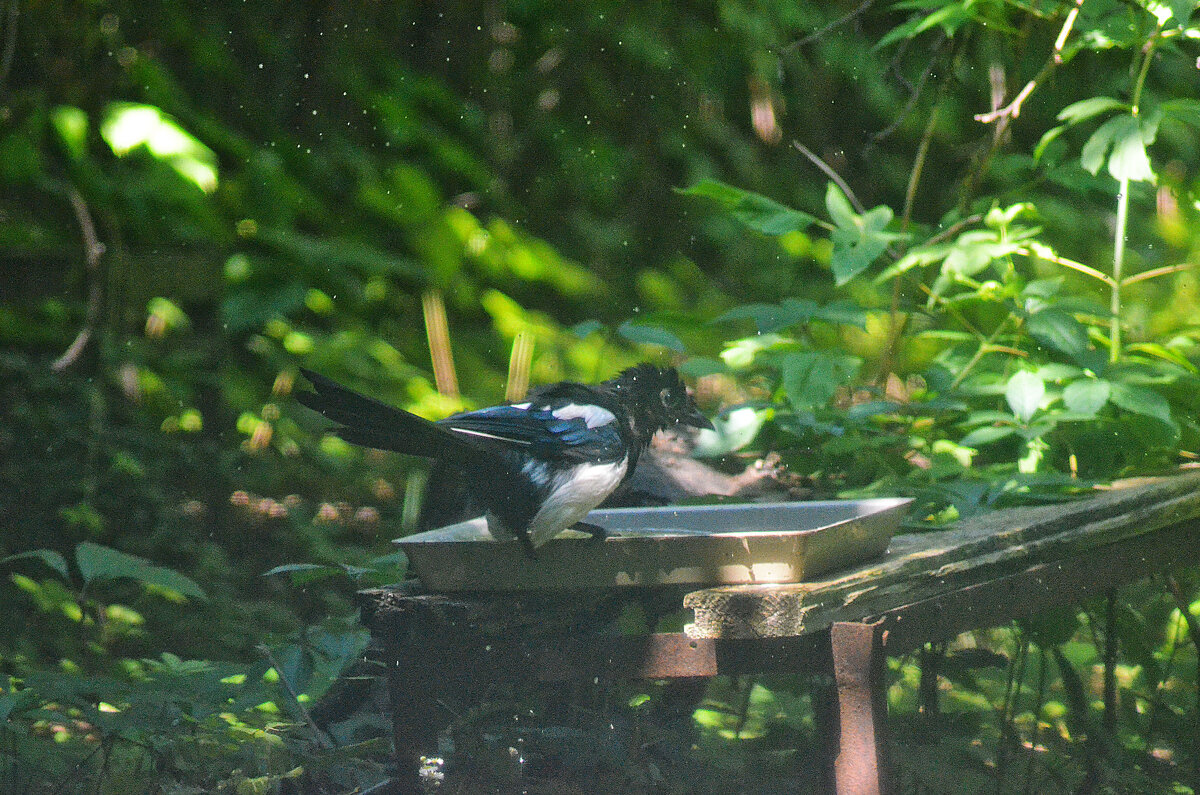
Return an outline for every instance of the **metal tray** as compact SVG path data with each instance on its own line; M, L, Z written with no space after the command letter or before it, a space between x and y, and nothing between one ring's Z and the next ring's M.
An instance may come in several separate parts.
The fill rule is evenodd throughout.
M483 517L396 540L424 585L432 591L508 591L635 586L684 585L707 586L724 584L797 582L883 554L911 501L905 498L795 503L767 503L594 510L585 520L608 529L609 535L602 542L571 530L539 547L533 560L516 541L497 542L487 531Z

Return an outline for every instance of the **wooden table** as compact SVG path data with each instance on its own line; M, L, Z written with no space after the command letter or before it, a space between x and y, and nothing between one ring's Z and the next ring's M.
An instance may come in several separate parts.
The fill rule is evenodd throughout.
M1200 561L1200 471L1173 477L1131 482L1072 503L997 511L968 519L949 530L895 537L885 557L820 581L799 584L732 586L658 596L693 610L695 620L681 633L623 636L597 635L593 630L613 593L465 597L424 594L411 587L362 592L363 618L388 669L397 754L403 773L400 785L416 791L416 770L422 753L430 753L441 724L430 695L438 687L469 694L504 677L558 681L604 677L683 679L745 673L825 672L837 683L832 706L823 712L830 789L839 793L887 793L888 787L884 659L974 629L990 627L1054 607L1076 604L1128 582Z

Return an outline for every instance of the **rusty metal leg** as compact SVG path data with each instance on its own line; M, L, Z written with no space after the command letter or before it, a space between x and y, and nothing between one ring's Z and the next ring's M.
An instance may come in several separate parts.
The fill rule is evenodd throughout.
M890 792L889 779L888 739L886 729L885 656L883 652L880 626L860 623L834 623L831 629L831 641L840 730L839 751L833 768L837 795L885 795Z

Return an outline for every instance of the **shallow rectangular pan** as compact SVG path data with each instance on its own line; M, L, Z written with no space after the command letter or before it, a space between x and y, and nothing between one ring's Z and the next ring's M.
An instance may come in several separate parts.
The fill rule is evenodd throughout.
M496 542L487 531L483 517L397 540L422 583L431 591L509 591L627 586L694 585L699 587L724 584L797 582L883 554L911 500L887 497L882 499L796 503L771 503L610 509L593 511L585 520L609 530L609 536L600 542L571 530L538 548L532 560L517 541Z

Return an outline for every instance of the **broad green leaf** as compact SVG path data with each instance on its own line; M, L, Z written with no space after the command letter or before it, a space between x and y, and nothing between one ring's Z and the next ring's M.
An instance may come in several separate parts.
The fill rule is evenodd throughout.
M737 220L749 227L766 235L777 236L790 232L805 230L817 220L814 216L788 207L770 198L711 179L704 179L691 187L678 192L684 195L701 197L714 201Z
M1026 327L1028 331L1040 344L1059 351L1077 359L1088 351L1088 337L1086 328L1068 312L1055 308L1047 308L1032 315L1027 319Z
M859 229L858 217L845 194L834 182L828 182L825 200L827 210L834 224L840 228L855 231Z
M855 357L815 351L800 351L787 354L781 360L783 388L789 400L797 410L806 410L826 405L834 396L838 387L847 384L857 373L862 361Z
M332 570L331 566L309 563L294 563L292 564L285 564L277 566L265 572L261 576L265 577L288 573L301 572L306 572L318 570Z
M1184 28L1197 8L1197 4L1196 0L1164 0L1171 13L1171 20L1173 24L1169 27L1180 28Z
M1098 128L1084 145L1081 154L1081 165L1095 176L1108 155L1108 171L1117 180L1144 181L1151 182L1155 180L1146 149L1156 136L1159 114L1154 114L1150 119L1123 114L1110 119Z
M171 569L154 564L143 558L125 553L112 548L89 542L82 542L76 548L76 562L84 582L88 583L108 579L128 578L136 581L169 589L185 596L206 599L206 595L195 581Z
M1127 411L1139 414L1157 419L1173 428L1178 427L1171 415L1169 404L1164 397L1154 390L1117 381L1111 383L1110 401L1117 406Z
M983 426L971 431L960 440L959 444L964 447L977 447L995 442L1015 434L1015 429L1011 426Z
M1063 398L1065 406L1071 411L1086 415L1093 416L1108 402L1111 392L1111 386L1109 382L1103 379L1086 378L1072 382L1064 389Z
M831 268L838 286L843 285L871 265L886 249L889 243L901 236L883 231L893 218L892 210L885 206L875 207L862 216L855 216L847 203L844 208L839 206L836 198L830 204L831 214L839 226L830 234L834 249L831 261ZM844 210L850 213L849 225L843 225L838 216ZM844 196L831 185L832 189L826 198L836 196L844 203ZM835 214L834 207L838 208Z
M597 320L593 319L589 319L576 324L570 328L571 333L580 338L583 339L598 331L604 330L604 324Z
M56 551L48 549L38 549L7 556L0 560L0 564L25 559L36 559L53 569L65 579L69 579L68 565L64 557Z
M1005 389L1005 395L1007 403L1015 416L1024 423L1028 423L1039 408L1045 394L1045 385L1042 379L1030 371L1022 370L1013 375L1009 380Z
M675 335L667 330L656 327L635 324L629 321L625 321L618 327L618 334L629 341L642 344L650 344L662 346L678 352L685 352L686 348L680 339Z
M830 323L851 326L866 330L867 316L864 308L847 299L836 300L816 309L814 317ZM786 306L797 299L787 299L782 303Z
M1057 119L1071 125L1077 124L1098 115L1117 109L1128 109L1129 105L1114 98L1102 96L1088 98L1071 104L1058 113Z
M726 364L719 360L707 357L691 357L681 365L680 369L683 374L691 378L699 378L704 376L727 372Z
M731 309L716 318L713 322L717 323L748 319L753 319L759 333L772 333L792 325L808 320L816 306L815 302L807 301L811 308L798 301L792 305L761 304L761 303L742 305Z

